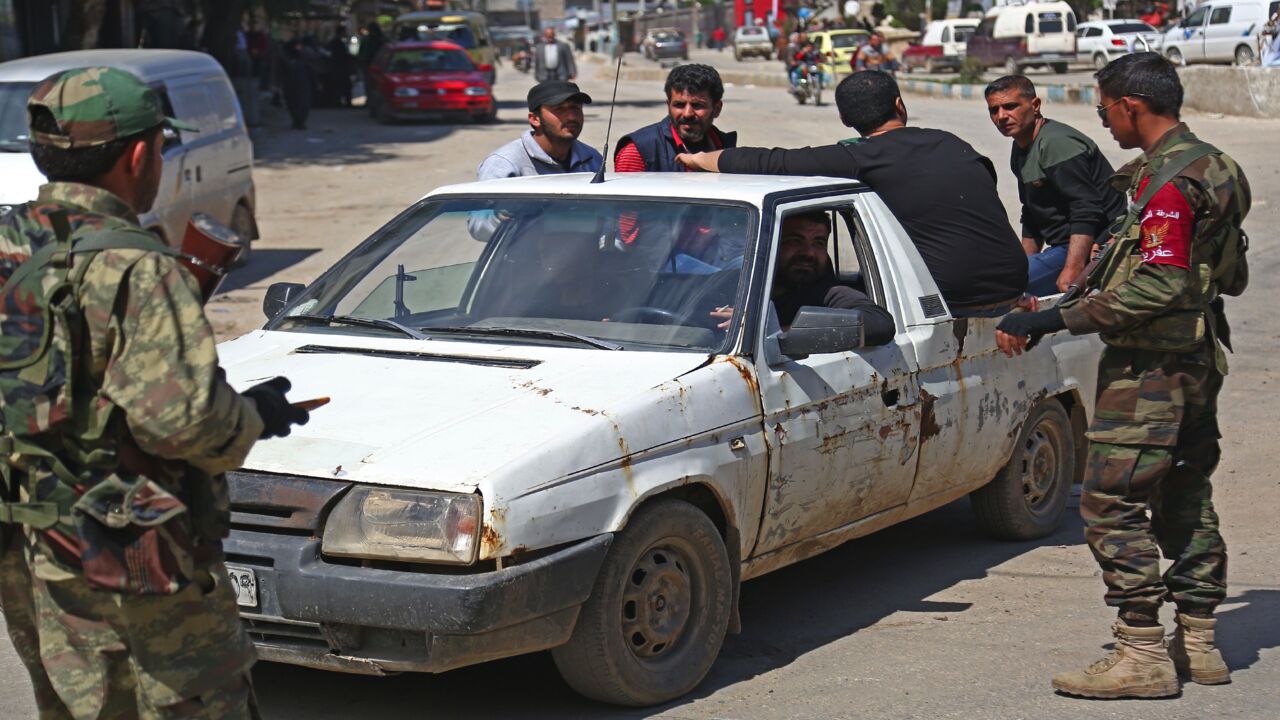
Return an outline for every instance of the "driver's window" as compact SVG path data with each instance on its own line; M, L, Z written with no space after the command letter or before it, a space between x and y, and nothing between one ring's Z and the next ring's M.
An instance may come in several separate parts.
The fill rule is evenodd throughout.
M868 255L870 251L865 228L852 205L806 207L786 212L779 226L778 245L774 263L772 298L806 296L811 289L827 283L845 285L865 293L875 302L883 307L883 291Z
M1192 13L1183 23L1185 27L1192 28L1200 26L1203 22L1208 8L1201 7Z

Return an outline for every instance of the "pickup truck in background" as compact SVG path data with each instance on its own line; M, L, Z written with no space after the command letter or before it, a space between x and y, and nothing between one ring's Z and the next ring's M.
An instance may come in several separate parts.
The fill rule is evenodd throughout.
M1094 336L1051 335L1025 357L1006 359L994 346L994 319L954 319L903 227L868 187L847 179L640 173L609 176L599 185L580 173L442 187L406 210L309 285L273 284L265 299L266 327L219 346L230 379L241 388L278 374L291 378L294 398L333 397L288 437L260 442L242 470L230 474L234 527L225 549L246 626L262 659L354 673L434 672L548 648L567 684L588 697L633 707L662 703L694 689L712 666L726 634L740 626L736 603L740 583L969 495L977 523L996 539L1044 537L1058 526L1078 470L1101 345ZM866 346L862 311L804 307L784 331L769 301L781 224L792 213L827 213L834 270L894 316L897 332L888 344ZM476 216L492 220L482 241L472 234Z

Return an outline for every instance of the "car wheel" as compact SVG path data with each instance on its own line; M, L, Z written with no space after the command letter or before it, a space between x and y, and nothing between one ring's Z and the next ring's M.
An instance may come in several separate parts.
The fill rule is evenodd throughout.
M374 104L373 113L375 120L381 124L390 124L392 120L390 115L385 108L385 102L380 100Z
M253 242L257 237L257 229L256 222L249 208L243 203L238 203L232 215L230 227L243 241L244 245L234 265L236 267L247 265L252 255Z
M496 100L489 112L473 116L473 121L480 124L490 124L496 122L498 114Z
M1043 537L1053 532L1060 523L1075 475L1075 442L1069 416L1061 403L1054 398L1048 398L1036 406L1029 415L1015 444L1011 458L990 483L970 494L971 505L978 524L984 532L998 539L1027 540Z
M924 66L924 72L927 74L933 74L936 70L935 61L931 58L926 58Z
M1096 53L1093 58L1093 65L1096 70L1102 70L1107 65L1109 61L1107 57L1104 53Z
M1068 63L1053 63L1049 65L1056 74L1064 74L1068 72Z
M717 528L703 512L681 500L660 500L640 508L612 543L568 643L551 651L560 675L574 690L587 697L614 704L641 707L668 701L689 692L702 681L718 654L728 628L733 587L728 555Z
M1008 57L1005 62L1004 67L1006 75L1021 75L1022 69L1013 57Z
M734 55L734 57L735 61L740 62L742 61L742 54L739 52L735 50Z
M1246 45L1241 45L1236 48L1234 55L1235 65L1240 66L1249 66L1254 65L1256 61L1256 57L1252 48Z
M1176 65L1185 65L1185 60L1179 49L1175 48L1171 48L1166 53L1167 60Z

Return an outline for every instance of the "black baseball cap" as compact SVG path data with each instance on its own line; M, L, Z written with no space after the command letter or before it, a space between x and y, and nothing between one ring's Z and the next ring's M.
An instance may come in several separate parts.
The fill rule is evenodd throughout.
M527 97L528 107L531 112L535 111L541 106L555 106L572 99L576 99L584 104L590 104L593 100L574 83L566 81L546 81L538 84L531 88Z

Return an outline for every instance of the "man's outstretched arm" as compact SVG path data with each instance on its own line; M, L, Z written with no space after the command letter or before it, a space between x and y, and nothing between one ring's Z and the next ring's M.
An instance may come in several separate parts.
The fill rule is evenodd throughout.
M720 156L723 151L719 150L695 153L684 153L677 155L676 160L691 170L720 173L719 166L719 160Z

